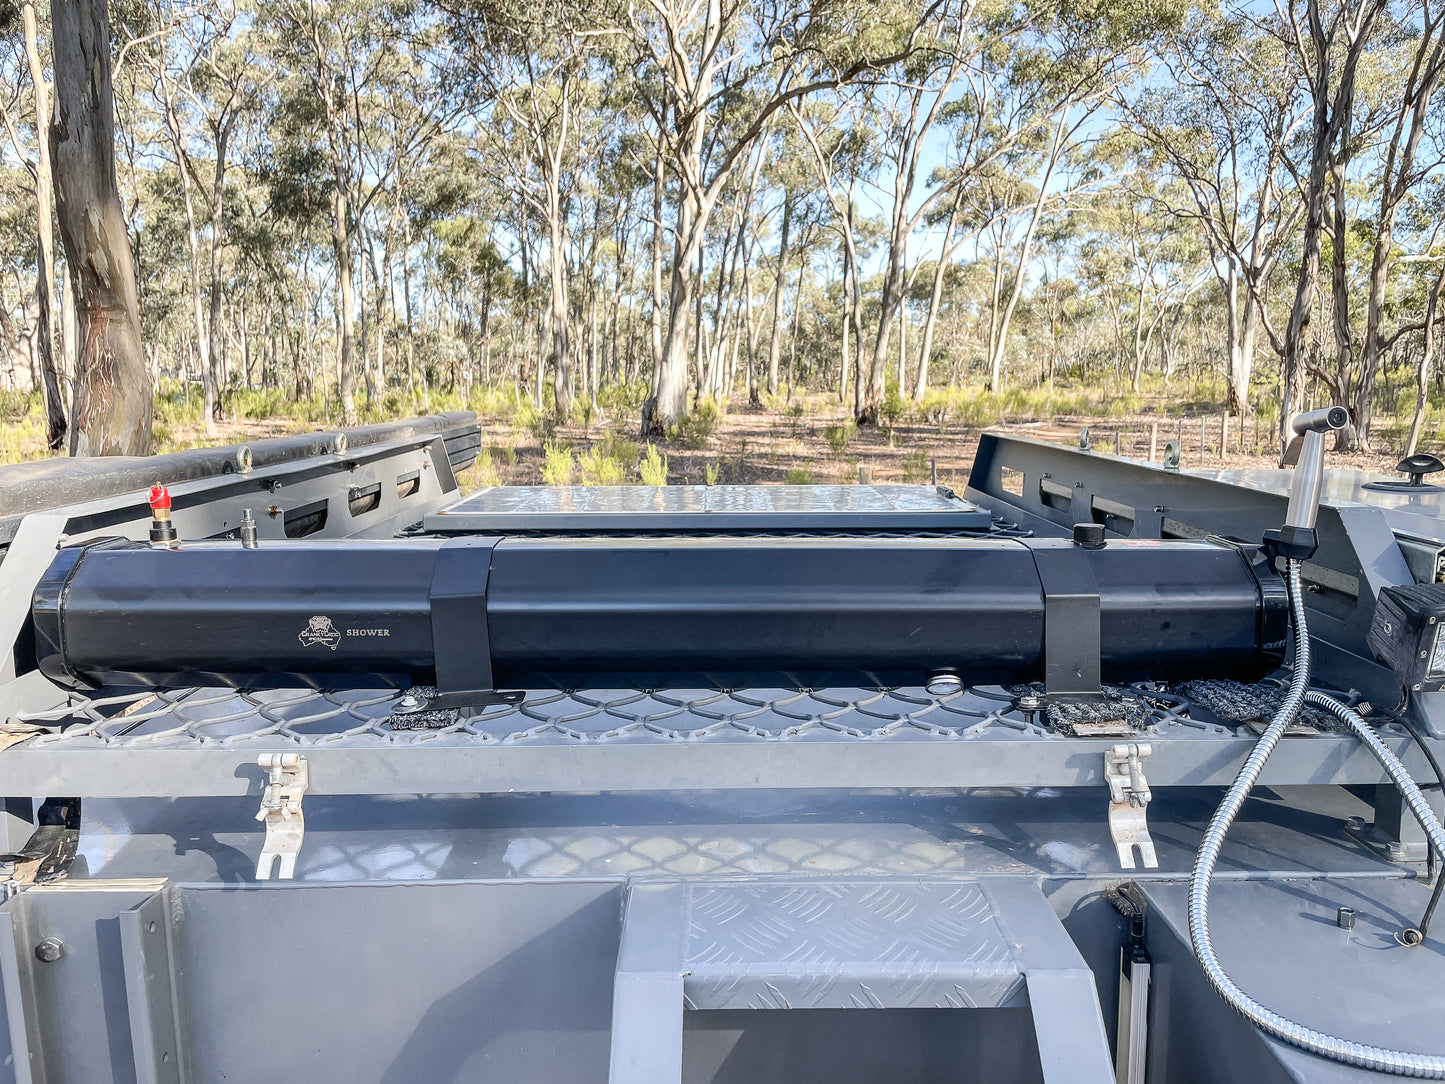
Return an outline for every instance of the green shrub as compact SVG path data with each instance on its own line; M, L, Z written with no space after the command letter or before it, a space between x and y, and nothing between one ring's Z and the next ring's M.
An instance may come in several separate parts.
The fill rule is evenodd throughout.
M548 410L538 410L530 398L524 398L512 413L512 425L530 432L539 441L545 443L550 442L555 433L557 418Z
M908 484L920 484L928 481L931 475L929 459L927 451L922 449L915 449L906 453L903 458L903 483Z
M505 416L515 409L515 394L513 390L505 387L491 387L475 384L468 392L465 408L474 411L480 416ZM439 409L434 405L433 410Z
M492 456L492 451L489 447L480 450L477 459L473 465L466 473L470 475L470 480L476 488L483 488L502 485L502 481L498 468Z
M718 484L721 471L721 466L720 462L713 460L705 464L705 484L710 487Z
M651 393L650 386L644 381L637 380L626 384L620 383L597 389L597 404L606 412L612 415L635 415L640 411L643 403Z
M720 420L721 412L718 405L714 400L707 398L700 401L695 409L677 422L669 431L669 438L683 447L698 449L705 447L715 431Z
M557 444L549 440L544 445L544 461L542 469L542 476L545 484L553 486L567 486L572 484L576 467L571 447Z
M814 482L814 476L811 470L804 468L791 468L786 472L785 483L789 485L812 485Z
M639 465L639 472L642 483L649 486L663 486L668 484L668 460L666 456L660 454L654 445L649 442L646 452Z
M621 485L638 461L638 448L635 443L615 433L607 433L578 458L582 484L588 486Z
M856 433L856 424L851 420L845 420L843 423L826 425L823 431L825 439L830 449L836 455L841 455Z
M890 383L880 406L880 415L888 427L890 445L893 439L893 431L898 422L905 416L907 405L898 388L897 383Z

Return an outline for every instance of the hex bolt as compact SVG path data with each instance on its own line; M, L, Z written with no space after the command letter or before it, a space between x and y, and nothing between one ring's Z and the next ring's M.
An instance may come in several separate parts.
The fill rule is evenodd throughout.
M53 963L59 961L65 954L65 947L63 941L57 937L51 936L42 940L35 948L35 955L38 960L45 963Z
M1356 921L1356 913L1353 908L1346 906L1342 906L1338 908L1337 917L1337 925L1344 930L1351 930L1355 927Z

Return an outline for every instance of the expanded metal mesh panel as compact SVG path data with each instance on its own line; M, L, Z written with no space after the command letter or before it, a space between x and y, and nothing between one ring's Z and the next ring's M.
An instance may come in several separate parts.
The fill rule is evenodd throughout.
M872 740L906 737L957 740L980 736L1049 737L1038 713L1019 712L1006 689L982 686L940 696L915 688L653 690L617 681L617 689L533 689L520 704L494 706L444 717L441 726L414 731L404 715L392 720L401 693L395 690L337 691L295 690L239 691L228 688L166 689L83 699L49 711L16 715L13 722L44 729L28 740L31 747L90 747L169 748L282 739L304 746L451 743L506 743L701 742L717 738L781 741L818 736ZM1188 702L1177 696L1148 691L1150 720L1144 731L1156 734L1172 727L1227 734L1224 728L1190 718Z
M925 528L988 529L989 514L944 488L919 485L798 485L788 486L700 486L488 487L426 517L427 529L445 531L590 530L724 530L769 527L776 529Z

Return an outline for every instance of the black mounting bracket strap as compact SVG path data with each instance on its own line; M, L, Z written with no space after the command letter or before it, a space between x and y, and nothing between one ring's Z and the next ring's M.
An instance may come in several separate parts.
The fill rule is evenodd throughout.
M491 537L453 539L438 550L429 594L433 653L435 661L437 693L425 705L430 709L516 702L521 699L521 693L498 693L494 688L487 617L487 592L491 563L491 552L499 539Z
M1087 550L1070 542L1053 543L1041 541L1029 543L1043 589L1045 610L1044 637L1045 671L1045 690L1048 695L1098 695L1101 691L1101 644L1099 591Z

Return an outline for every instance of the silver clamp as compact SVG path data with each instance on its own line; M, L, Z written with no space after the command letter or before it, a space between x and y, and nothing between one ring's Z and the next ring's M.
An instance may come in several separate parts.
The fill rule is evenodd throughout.
M268 772L268 779L255 820L266 822L266 837L258 862L256 876L258 880L271 879L273 863L279 860L278 879L291 879L294 875L295 866L304 835L304 815L302 809L302 798L309 786L309 773L306 756L295 753L269 753L258 756L257 765Z
M1110 832L1115 843L1121 869L1135 869L1134 851L1137 847L1145 869L1158 868L1156 850L1148 829L1146 809L1152 796L1141 762L1152 754L1150 743L1116 744L1104 753L1105 775L1110 791L1108 818Z

